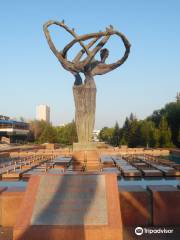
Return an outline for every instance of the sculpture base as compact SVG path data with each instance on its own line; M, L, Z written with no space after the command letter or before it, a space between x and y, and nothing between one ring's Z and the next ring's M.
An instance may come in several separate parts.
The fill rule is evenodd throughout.
M89 150L96 150L97 148L97 143L95 142L90 142L88 143L83 143L85 144L81 143L73 143L73 151Z
M19 212L17 216L16 223L13 230L13 240L37 240L41 239L46 240L70 240L74 239L79 240L118 240L122 240L122 221L120 211L119 192L118 194L117 176L114 174L86 174L81 173L77 174L63 174L57 175L50 174L44 175L44 174L31 177Z

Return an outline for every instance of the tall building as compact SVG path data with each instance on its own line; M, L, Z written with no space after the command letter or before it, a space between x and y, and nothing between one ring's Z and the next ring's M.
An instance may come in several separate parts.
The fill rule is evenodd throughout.
M42 105L38 105L36 109L36 119L39 120L43 120L49 123L50 123L50 107L44 104L40 104Z

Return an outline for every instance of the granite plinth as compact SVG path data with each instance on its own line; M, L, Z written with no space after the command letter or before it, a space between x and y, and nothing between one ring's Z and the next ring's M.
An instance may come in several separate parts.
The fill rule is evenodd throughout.
M84 151L89 150L96 150L97 148L97 143L93 142L89 142L91 143L83 143L85 144L81 143L73 143L73 151L77 151L86 150Z
M134 186L119 186L119 195L121 211L123 226L148 226L151 222L151 210L150 203L149 192L142 187L137 185Z
M31 221L31 225L97 225L102 225L107 224L107 207L105 185L105 177L101 175L95 177L92 175L87 175L85 176L81 175L76 177L72 176L66 176L62 177L52 176L49 178L43 175L40 180L39 189L36 196L36 200L32 214ZM83 180L84 184L82 185ZM95 214L98 212L98 215ZM87 185L91 185L88 187Z
M157 185L155 186L151 185L153 186L148 186L148 188L151 192L152 196L153 208L153 225L156 226L167 226L180 225L180 217L179 219L180 213L180 204L179 206L180 200L180 190L173 186L169 185Z
M108 240L121 239L121 220L118 194L117 179L115 174L74 174L76 175L63 174L59 176L51 174L46 175L32 176L28 184L28 187L14 229L13 240L26 240L35 239L52 240L71 239L84 240L96 239Z
M18 212L20 206L24 196L25 189L22 187L10 187L8 188L0 194L0 225L4 226L5 227L10 227L14 226Z

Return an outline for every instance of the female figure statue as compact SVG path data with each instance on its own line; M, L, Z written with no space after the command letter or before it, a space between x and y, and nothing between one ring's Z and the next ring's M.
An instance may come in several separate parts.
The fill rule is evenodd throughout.
M102 75L111 71L123 64L128 57L130 50L130 44L128 40L125 35L116 30L110 25L103 33L102 31L95 33L87 34L79 36L75 33L74 29L70 29L64 22L50 21L44 24L43 29L48 43L50 48L57 58L63 67L74 75L75 79L73 90L75 105L75 119L77 131L78 139L79 143L83 144L87 144L91 142L93 129L94 129L95 118L96 100L96 87L94 79L94 75ZM106 64L105 62L108 57L109 53L108 48L103 48L104 46L112 35L116 35L121 38L124 44L125 48L125 52L122 58L114 63L110 64ZM52 40L48 28L52 25L57 25L63 28L75 38L71 42L66 45L62 51L58 51L55 46ZM72 61L67 60L67 54L70 48L77 42L81 45L82 49L76 56ZM95 60L95 56L100 50L100 61ZM83 73L86 79L83 81L79 73ZM92 39L86 46L84 43L85 41L91 39ZM82 57L86 52L86 57L81 61ZM92 49L92 46L97 42L98 42L96 46Z

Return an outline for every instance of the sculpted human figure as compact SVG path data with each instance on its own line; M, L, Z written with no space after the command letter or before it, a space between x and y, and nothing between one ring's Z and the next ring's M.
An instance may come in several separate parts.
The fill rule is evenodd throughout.
M75 78L73 89L74 98L75 102L75 119L79 143L87 144L87 143L91 142L92 134L94 127L95 120L96 98L96 87L94 79L94 76L98 75L102 75L111 71L115 69L124 63L127 59L130 52L130 44L128 40L125 35L116 30L110 25L105 31L101 31L96 33L87 34L78 36L75 32L74 29L70 29L64 22L53 21L49 21L43 25L43 29L48 43L50 48L55 55L58 59L61 64L65 69L73 74ZM112 35L120 37L124 44L125 48L125 52L122 58L114 63L110 64L106 64L105 62L109 55L109 52L107 48L103 48L104 46ZM58 51L55 46L52 40L48 28L52 25L56 25L64 29L72 35L74 39L66 45L62 51ZM82 48L81 50L72 61L68 61L67 57L69 49L76 43L80 44ZM100 50L100 61L96 60L95 57ZM80 73L83 73L85 77L84 82L82 79ZM92 40L85 46L85 40ZM81 61L83 54L86 54L86 57ZM96 42L96 46L92 49Z

